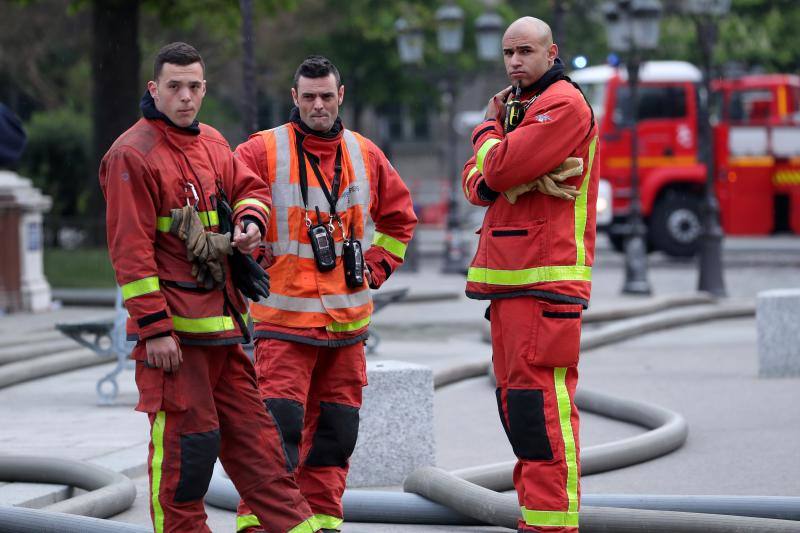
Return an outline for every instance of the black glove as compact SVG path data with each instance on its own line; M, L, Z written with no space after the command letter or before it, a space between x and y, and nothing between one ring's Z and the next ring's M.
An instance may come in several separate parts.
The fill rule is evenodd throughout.
M254 301L258 302L262 296L265 300L269 295L270 282L268 273L249 255L243 254L235 249L230 259L231 273L232 280L236 288L242 292L246 297Z
M488 202L492 202L498 198L499 192L493 190L486 184L485 180L481 179L478 184L476 191L478 197L483 201Z

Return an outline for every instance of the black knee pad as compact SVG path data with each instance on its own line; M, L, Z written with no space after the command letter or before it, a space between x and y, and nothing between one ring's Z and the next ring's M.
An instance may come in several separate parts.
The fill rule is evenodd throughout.
M543 393L541 390L527 389L508 389L507 394L507 405L509 422L507 431L509 439L515 454L519 459L548 461L553 459L553 454L547 432L545 419Z
M180 437L181 456L180 477L174 498L174 502L187 502L201 499L207 491L213 473L214 465L220 450L220 431L216 429L208 432L185 434Z
M289 472L293 472L299 464L299 448L301 440L304 421L304 409L302 404L294 400L282 398L269 398L264 401L265 407L274 420L278 429L286 462L286 467Z
M352 454L356 444L359 424L359 408L337 403L321 402L318 423L310 451L304 463L308 466L330 466L345 467L349 458Z

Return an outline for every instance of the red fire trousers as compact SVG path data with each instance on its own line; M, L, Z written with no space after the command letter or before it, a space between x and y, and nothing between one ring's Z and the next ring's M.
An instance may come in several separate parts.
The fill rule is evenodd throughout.
M267 413L275 422L274 437L280 441L279 449L283 454L283 461L275 467L283 474L292 473L314 515L313 520L320 528L338 530L344 520L341 499L345 489L348 461L355 447L359 422L359 410L362 400L362 387L366 385L366 364L363 342L337 347L317 346L299 342L270 338L257 340L255 361L259 391ZM256 522L246 499L238 505L237 531L258 531Z
M155 532L209 532L203 502L218 455L237 489L269 533L312 533L317 530L313 524L311 511L292 476L283 467L283 458L274 422L266 415L258 396L254 368L239 345L209 346L181 346L183 361L179 369L170 373L147 365L144 341L135 347L132 357L136 360L136 382L141 396L136 409L148 413L152 428L148 459L151 494L150 507Z
M555 303L530 296L491 300L490 313L494 369L497 381L496 395L501 422L518 460L513 473L513 479L522 511L522 518L519 522L519 532L574 533L578 531L578 516L580 492L579 475L579 415L573 400L578 378L577 367L580 341L581 305Z

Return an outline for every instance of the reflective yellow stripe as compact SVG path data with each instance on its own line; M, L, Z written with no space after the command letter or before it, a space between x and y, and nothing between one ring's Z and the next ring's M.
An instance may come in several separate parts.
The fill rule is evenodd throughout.
M564 442L564 451L567 470L566 489L568 500L568 516L574 515L577 528L577 514L579 506L578 491L579 475L577 459L577 449L574 437L571 421L572 403L566 382L567 367L558 367L553 370L562 437Z
M336 520L334 517L327 517L327 515L316 515L311 517L289 530L287 533L314 533L323 527L334 528L337 526L321 526L317 517L325 517ZM252 514L237 516L236 525L237 531L242 531L250 527L260 527L261 525L257 517ZM343 522L340 518L339 525Z
M241 200L234 205L234 211L238 209L244 205L254 205L259 207L263 209L266 214L270 215L270 210L268 206L262 202L256 199L248 199L250 198Z
M522 507L522 516L527 525L545 527L578 527L579 523L579 517L577 512L541 511L527 509Z
M748 167L759 167L772 166L776 163L774 157L770 156L740 156L736 157L730 157L728 162L729 166Z
M407 245L392 237L375 230L372 245L383 248L398 257L403 259L406 251Z
M585 266L545 266L519 270L499 270L476 267L470 267L466 279L471 282L499 285L523 285L543 282L566 281L591 281L591 267Z
M219 225L219 220L217 211L198 211L198 216L205 227L215 226ZM173 218L169 217L157 217L157 230L163 232L169 232Z
M159 280L158 276L150 276L122 285L121 289L123 300L126 300L150 293L155 292L160 290L159 285Z
M153 447L153 455L151 463L151 500L153 511L154 533L163 533L164 529L164 514L159 499L159 495L162 473L162 466L164 454L164 449L163 445L165 426L165 411L159 411L156 415L153 424L151 435L151 440Z
M697 158L693 156L638 156L637 161L639 168L648 168L670 166L685 166L692 165L697 163ZM603 160L609 168L630 168L631 164L631 158L627 156L621 157L609 157Z
M344 522L342 518L321 514L317 514L313 517L316 521L319 528L326 529L338 529Z
M236 523L237 532L246 529L250 527L256 527L260 526L260 522L256 516L252 514L244 515L237 516Z
M775 173L773 177L773 184L778 185L785 185L800 184L800 171L786 170L782 170Z
M370 323L371 318L369 315L368 317L353 322L345 323L333 322L326 327L327 330L333 332L345 332L354 331L362 328L366 326Z
M491 148L497 144L501 143L500 139L490 138L482 144L478 151L476 155L476 167L479 172L483 173L484 169L484 160Z
M467 198L469 198L469 189L468 189L470 181L475 174L479 172L478 171L477 167L473 166L474 167L470 170L464 183L464 193Z
M175 331L190 333L213 333L223 331L229 331L235 329L233 319L228 316L218 316L199 318L188 318L173 315L172 318Z
M577 254L576 265L580 266L585 265L586 260L585 253L586 255L584 238L587 220L587 213L588 189L596 147L597 137L595 136L592 140L589 147L588 164L580 189L581 195L575 200L575 239Z

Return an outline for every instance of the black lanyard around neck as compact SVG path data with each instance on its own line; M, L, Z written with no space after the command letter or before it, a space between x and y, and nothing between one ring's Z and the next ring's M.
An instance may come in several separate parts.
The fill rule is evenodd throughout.
M331 189L329 189L320 169L318 162L318 158L312 154L307 154L302 145L305 136L296 133L296 145L299 173L299 179L302 197L305 209L308 211L308 183L306 167L305 163L307 159L328 202L330 207L330 219L337 218L337 211L336 206L338 198L341 181L342 166L341 162L342 158L342 151L341 144L338 145L336 155L334 167L334 177L332 182Z

